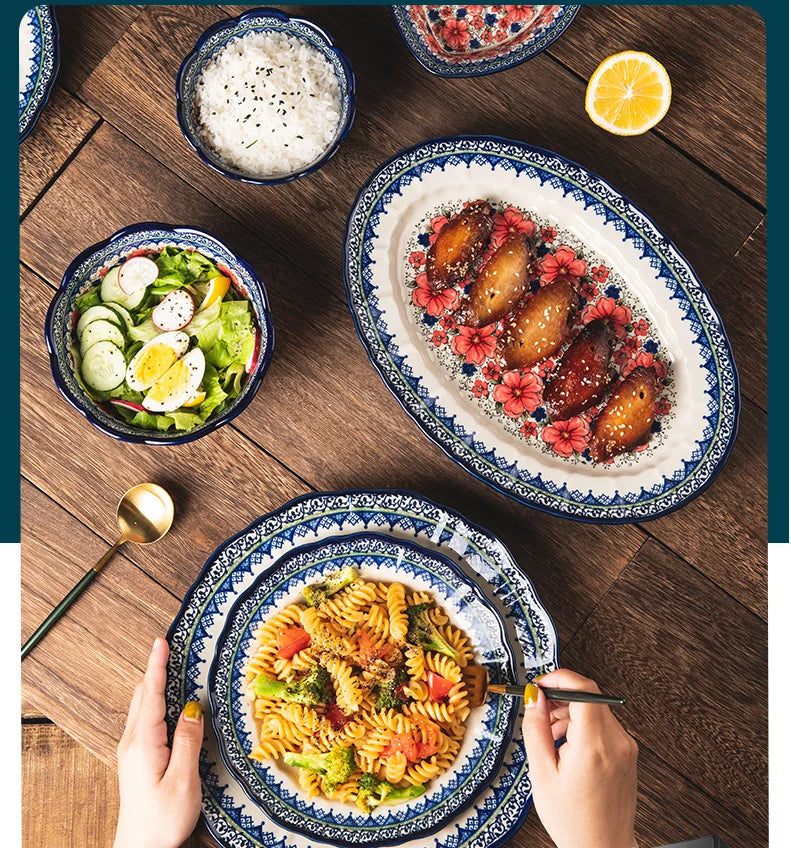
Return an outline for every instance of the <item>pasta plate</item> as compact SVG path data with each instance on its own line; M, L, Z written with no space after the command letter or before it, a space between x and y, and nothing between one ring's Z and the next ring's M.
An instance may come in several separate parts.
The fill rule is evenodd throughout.
M308 797L296 780L296 770L277 762L258 763L248 757L257 739L257 731L245 685L245 666L254 649L256 627L289 604L300 602L305 585L321 580L325 574L350 566L356 568L363 579L376 582L402 582L411 591L428 591L450 616L451 624L464 630L476 652L476 661L486 667L492 682L513 681L516 675L515 658L499 614L473 581L445 556L428 552L410 543L370 533L327 540L292 551L256 580L234 605L219 641L208 680L213 725L225 764L252 798L285 827L339 845L367 844L394 845L416 835L432 833L470 804L499 770L507 744L510 740L518 706L513 699L492 697L468 717L461 749L449 771L429 784L428 792L414 801L392 807L380 807L370 816L361 813L353 804Z
M529 581L500 540L455 512L407 491L352 491L306 495L261 518L220 546L211 556L188 593L168 635L171 648L166 689L167 721L172 731L186 701L197 700L209 707L209 674L228 615L241 595L288 553L332 538L370 532L417 545L428 553L439 553L452 560L470 580L476 582L505 624L507 640L517 656L517 683L525 682L558 666L558 641L554 625ZM203 791L202 813L209 831L223 848L308 848L316 845L316 840L286 829L251 799L237 778L224 764L214 729L208 721L199 765ZM523 822L531 806L531 787L518 720L500 768L474 802L430 837L436 848L496 848L508 840ZM426 840L418 834L401 843L409 848L424 848Z

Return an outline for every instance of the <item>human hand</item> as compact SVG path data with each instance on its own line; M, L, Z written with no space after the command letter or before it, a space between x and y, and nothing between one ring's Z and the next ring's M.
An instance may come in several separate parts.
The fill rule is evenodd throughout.
M145 674L134 692L124 733L118 747L118 762L120 797L120 809L114 848L179 848L196 826L200 810L201 794L198 761L203 735L203 720L200 704L189 701L180 717L174 733L172 749L167 746L167 729L164 719L166 709L164 695L169 647L164 639L156 638Z
M536 811L547 832L558 848L635 848L634 823L636 805L636 781L637 743L623 728L607 706L582 703L549 702L538 686L532 703L526 696L523 732ZM566 669L560 669L538 678L541 686L599 692L595 682ZM567 741L556 750L554 742L565 736Z

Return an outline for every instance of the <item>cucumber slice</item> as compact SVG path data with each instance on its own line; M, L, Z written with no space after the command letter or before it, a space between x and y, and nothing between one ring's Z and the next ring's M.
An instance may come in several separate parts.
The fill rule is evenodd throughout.
M145 288L139 290L131 294L127 294L120 286L118 281L120 269L120 266L116 266L109 270L102 280L100 292L102 300L106 303L116 303L127 309L133 309L137 307L143 299L146 292Z
M127 309L121 305L115 302L107 302L106 306L113 311L120 317L127 329L128 329L134 326L134 321L131 315Z
M85 327L80 335L80 352L84 356L86 351L95 344L102 341L109 341L115 345L123 352L125 345L124 336L118 325L109 321L103 320L98 320L92 322Z
M117 387L123 382L126 370L126 362L122 351L110 341L105 340L97 342L84 352L81 370L83 379L88 387L96 391L103 392L109 391Z
M96 320L106 320L112 322L121 327L121 319L119 314L104 306L98 305L89 308L82 314L78 321L76 330L78 335L81 335L86 326Z

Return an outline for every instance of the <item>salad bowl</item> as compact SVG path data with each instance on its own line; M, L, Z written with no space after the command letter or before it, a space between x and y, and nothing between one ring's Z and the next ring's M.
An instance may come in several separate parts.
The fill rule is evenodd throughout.
M178 123L185 140L207 166L226 177L239 181L256 185L276 185L309 175L325 165L335 154L350 131L355 115L355 79L351 64L329 34L313 22L272 8L257 8L245 12L237 17L220 21L211 26L201 35L192 51L184 59L176 76L176 106ZM321 53L330 63L338 80L341 94L341 116L334 139L318 160L292 173L272 177L258 178L230 169L203 141L198 130L195 102L196 91L202 70L209 61L231 41L250 33L279 32L302 39Z
M579 10L579 5L479 6L457 5L417 5L391 5L392 12L403 39L414 56L429 72L441 77L474 77L509 69L534 57L550 46L569 26Z
M49 5L33 6L24 14L20 23L19 40L19 137L20 143L31 132L47 103L59 66L59 31L53 7Z
M172 731L187 700L198 700L208 709L212 690L208 679L233 607L258 580L264 581L285 557L350 536L373 533L399 545L405 542L421 549L430 560L438 554L453 563L469 581L476 584L495 609L505 628L505 639L515 654L517 682L523 683L558 667L558 641L555 627L530 582L500 540L453 511L407 491L350 491L304 495L258 520L220 546L208 560L189 592L167 635L171 648L166 689L166 719ZM440 848L497 848L515 834L531 807L531 789L520 725L517 721L505 750L502 766L472 803L426 839L420 832L404 836L401 844L407 848L423 848L428 841ZM225 763L217 735L208 723L199 765L203 791L202 814L210 832L223 848L315 848L317 840L281 825L256 801ZM217 660L218 667L232 664Z
M270 363L274 344L274 330L265 286L252 268L217 237L201 229L153 222L144 222L124 228L103 241L91 246L78 255L67 268L46 315L44 331L53 378L63 397L101 432L122 441L150 444L180 444L202 437L228 422L245 409L259 388ZM188 431L147 429L134 425L116 413L111 403L96 400L90 395L78 373L73 340L78 298L96 286L109 269L120 262L170 246L186 252L196 251L214 263L230 282L236 297L249 302L258 332L257 341L238 395L229 398L223 409Z
M486 666L490 681L503 682L516 679L516 662L501 615L473 580L443 554L430 552L410 542L369 532L328 539L290 551L252 583L232 608L218 642L209 677L212 721L225 765L254 802L260 804L282 827L337 845L389 845L437 831L467 808L499 772L518 709L515 699L491 698L468 717L462 747L449 771L429 783L428 792L411 802L374 811L369 817L353 805L307 796L297 783L296 771L276 761L260 763L248 758L258 736L245 686L245 665L255 649L255 629L287 604L301 602L303 588L329 573L353 566L365 580L403 583L412 591L428 591L449 616L452 624L464 630L475 650L477 663Z
M399 153L376 170L360 192L347 220L344 272L349 304L361 340L381 378L422 430L457 463L494 488L536 509L587 522L617 523L650 519L678 508L705 490L725 463L737 433L739 406L738 377L727 335L715 307L688 262L645 214L605 181L573 162L525 143L493 137L465 136L427 141ZM517 231L530 238L540 262L529 291L535 292L562 273L577 281L578 321L600 318L616 331L619 380L639 367L654 374L661 385L648 442L607 462L592 461L590 423L582 418L550 423L541 394L556 362L551 357L532 369L512 370L498 358L499 324L477 330L462 325L453 310L465 293L448 289L438 294L426 285L426 257L439 230L466 204L481 198L493 207L500 232Z

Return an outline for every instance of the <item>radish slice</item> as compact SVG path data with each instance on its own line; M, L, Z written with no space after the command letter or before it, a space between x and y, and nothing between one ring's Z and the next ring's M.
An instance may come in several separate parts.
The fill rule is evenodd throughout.
M118 407L122 407L136 412L146 412L145 408L141 405L133 402L120 399L112 399L108 402Z
M146 257L139 256L131 258L124 262L120 269L118 282L122 290L127 294L133 294L145 288L153 283L159 275L159 269L155 262Z
M261 345L261 334L259 330L255 328L255 340L252 353L246 365L245 370L247 374L251 374L254 371Z
M191 296L185 290L176 290L167 294L165 298L152 310L151 317L154 326L161 330L168 332L180 330L187 326L191 321L195 311L195 305Z

